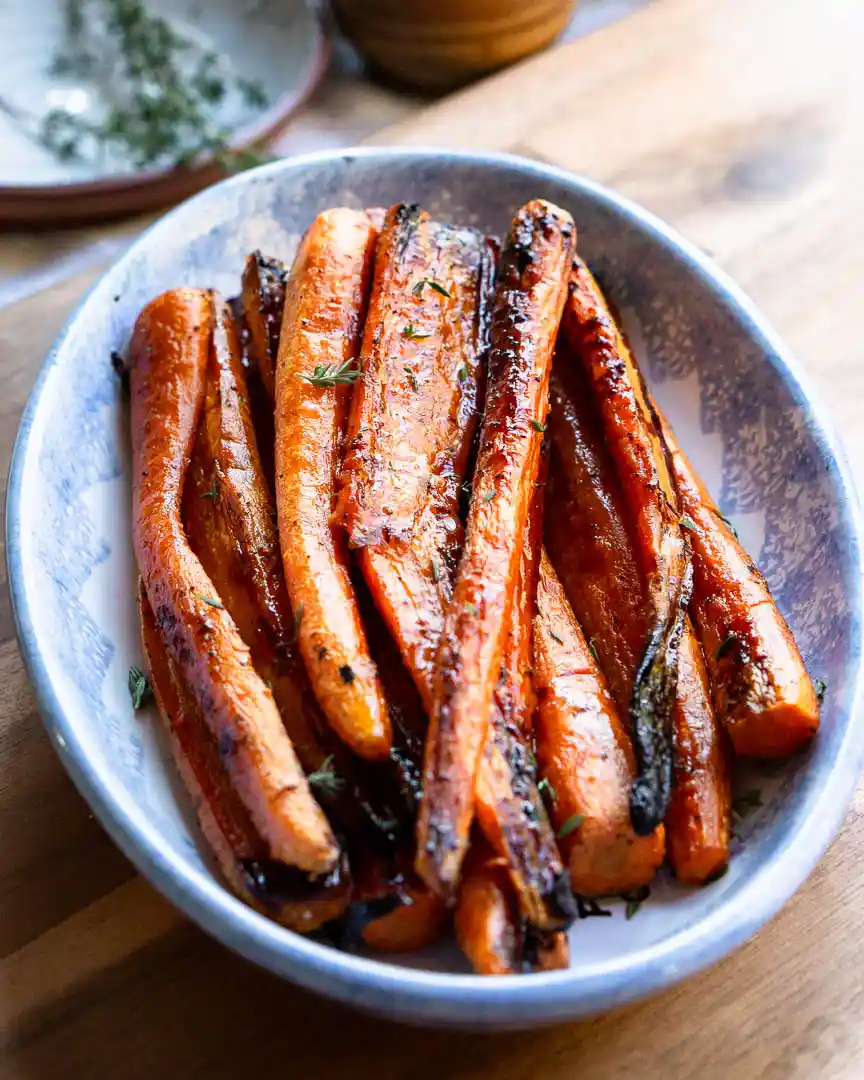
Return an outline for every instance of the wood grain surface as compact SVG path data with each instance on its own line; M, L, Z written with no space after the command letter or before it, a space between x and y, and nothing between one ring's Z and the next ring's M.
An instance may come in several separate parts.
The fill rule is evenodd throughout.
M0 1080L268 1076L410 1080L633 1080L634 1076L670 1080L860 1080L864 1069L864 795L861 789L837 841L804 889L752 942L712 970L644 1004L546 1032L487 1037L421 1032L354 1015L283 984L234 957L193 929L131 871L72 788L44 737L18 656L4 577L0 595ZM864 468L864 427L858 419L864 388L864 185L860 180L864 163L864 67L856 56L864 37L864 9L852 0L658 0L644 11L596 35L536 58L384 132L378 141L507 149L539 157L611 184L653 209L714 255L751 293L798 354L835 415L857 474ZM0 457L6 471L19 415L41 359L86 281L78 279L0 313Z

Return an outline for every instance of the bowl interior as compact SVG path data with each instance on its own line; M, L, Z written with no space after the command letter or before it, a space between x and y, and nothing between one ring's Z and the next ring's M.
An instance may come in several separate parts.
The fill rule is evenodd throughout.
M617 304L652 387L705 480L765 573L796 634L811 673L827 683L823 728L811 751L768 775L753 769L743 784L762 790L764 804L741 825L739 849L725 878L699 891L661 882L635 918L627 920L620 902L608 904L614 915L577 924L572 931L572 975L523 978L560 987L555 1001L523 1005L525 1021L593 1009L653 988L717 956L751 933L800 883L831 837L856 776L861 751L850 749L852 704L858 687L860 588L854 505L828 437L773 340L694 253L680 248L661 227L582 181L514 159L483 160L411 151L297 159L236 178L191 200L150 231L99 283L77 312L44 372L22 426L10 493L10 570L24 651L50 728L70 770L116 839L171 897L227 942L277 970L351 999L363 985L370 1005L406 1013L411 995L375 998L368 981L399 988L398 966L465 973L453 947L375 964L342 955L267 923L226 894L215 878L167 754L155 714L133 714L126 685L128 667L142 659L134 609L135 566L131 549L127 412L109 356L125 348L139 308L171 285L215 286L229 296L237 291L244 257L253 248L289 260L302 231L318 211L336 204L366 206L416 200L436 215L502 234L515 208L531 197L544 196L571 210L578 225L579 247ZM437 986L486 987L472 998L478 1008L498 1009L488 981L466 978ZM452 1002L432 1009L430 1018L460 1019ZM683 960L684 942L701 941Z

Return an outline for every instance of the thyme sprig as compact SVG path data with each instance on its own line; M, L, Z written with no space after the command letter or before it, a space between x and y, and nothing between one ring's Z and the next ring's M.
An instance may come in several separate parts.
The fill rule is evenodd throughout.
M231 171L250 167L264 160L256 151L231 149L228 132L217 120L217 109L237 93L248 108L262 109L268 100L258 81L234 74L223 56L176 29L169 20L151 10L145 0L64 0L64 37L50 64L49 74L58 78L73 78L88 87L103 104L101 112L86 116L58 106L37 117L16 107L16 119L60 161L99 159L107 155L122 156L136 169L185 165L199 158L212 158Z
M298 377L316 387L331 387L339 385L351 385L362 376L362 367L352 367L354 360L348 360L341 364L317 364L312 373L298 373Z

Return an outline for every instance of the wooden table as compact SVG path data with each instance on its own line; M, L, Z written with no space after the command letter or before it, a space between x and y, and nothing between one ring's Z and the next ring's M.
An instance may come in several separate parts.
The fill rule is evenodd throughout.
M138 879L89 814L46 742L21 668L4 582L0 612L0 1079L270 1076L494 1080L662 1077L666 1080L859 1080L864 1071L864 792L860 792L837 841L806 887L756 939L711 971L645 1004L547 1032L485 1037L420 1032L357 1016L275 981L207 940ZM385 142L453 144L513 150L585 172L637 198L707 249L751 292L805 363L837 419L856 468L864 464L864 427L859 420L864 332L864 127L858 119L864 98L864 69L857 58L864 35L863 8L849 0L658 0L642 12L592 37L563 47L450 99L380 137ZM0 454L7 462L21 408L45 351L87 275L0 313Z

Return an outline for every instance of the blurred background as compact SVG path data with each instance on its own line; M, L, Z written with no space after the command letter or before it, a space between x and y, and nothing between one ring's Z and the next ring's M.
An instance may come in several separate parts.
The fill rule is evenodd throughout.
M306 0L173 0L0 0L0 308L112 257L159 211L225 174L273 157L357 144L403 121L438 98L557 42L580 37L646 6L650 0L332 0L327 6Z

